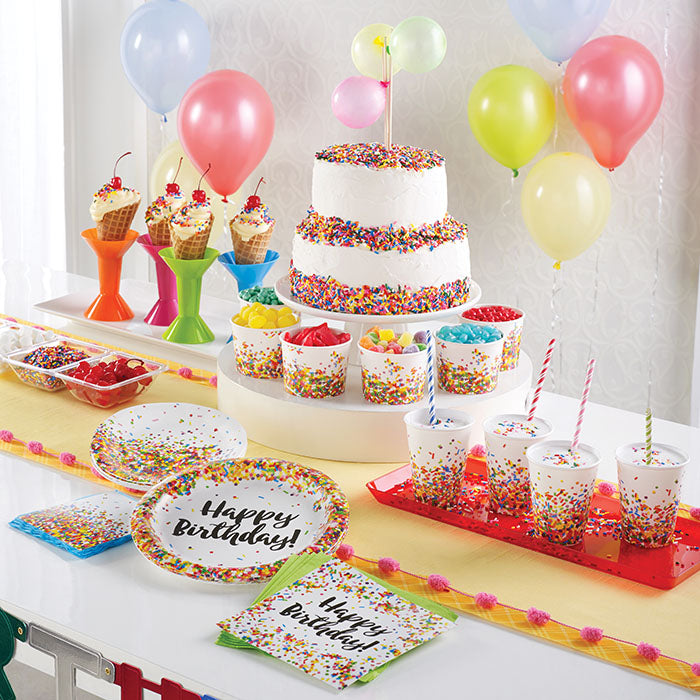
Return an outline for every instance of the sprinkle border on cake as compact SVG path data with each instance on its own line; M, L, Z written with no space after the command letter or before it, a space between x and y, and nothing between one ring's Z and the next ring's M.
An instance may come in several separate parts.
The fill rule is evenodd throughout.
M412 252L424 247L434 248L444 243L462 240L468 237L468 227L448 214L443 219L432 224L425 224L420 227L396 227L392 224L380 227L361 227L358 222L346 221L338 217L326 217L319 214L311 206L306 216L296 227L296 232L302 239L327 245L343 247L356 247L363 244L372 252L395 251L402 253Z
M384 169L399 168L407 170L418 171L426 170L444 165L445 161L444 157L437 152L412 146L394 145L388 148L383 144L374 142L370 143L340 144L330 146L314 154L316 159L329 162L363 166L374 169Z

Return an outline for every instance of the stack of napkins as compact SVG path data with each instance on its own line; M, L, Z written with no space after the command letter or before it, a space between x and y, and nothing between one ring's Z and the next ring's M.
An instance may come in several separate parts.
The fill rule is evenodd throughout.
M86 558L131 540L130 527L130 518L137 501L119 492L115 491L81 498L71 502L24 514L17 517L9 523L12 527L38 538L81 558Z
M340 690L360 679L364 682L371 680L393 659L451 628L455 624L456 614L435 602L396 588L335 558L320 554L291 556L270 581L251 607L237 615L217 624L223 629L216 644L233 648L256 648L298 668Z

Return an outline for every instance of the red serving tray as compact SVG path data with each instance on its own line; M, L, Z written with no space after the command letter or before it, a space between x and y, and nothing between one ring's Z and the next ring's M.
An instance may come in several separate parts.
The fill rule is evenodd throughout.
M623 542L619 536L619 503L617 499L594 492L588 526L582 543L570 547L554 544L534 535L528 513L519 517L496 514L488 509L485 460L470 457L460 504L454 509L446 510L414 500L410 465L406 465L368 483L367 488L380 503L423 516L584 566L661 589L673 588L700 569L700 521L678 516L675 542L663 548L645 549Z

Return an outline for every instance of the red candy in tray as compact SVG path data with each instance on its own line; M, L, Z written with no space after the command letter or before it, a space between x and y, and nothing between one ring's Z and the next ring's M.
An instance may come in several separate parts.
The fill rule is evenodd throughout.
M83 361L75 367L57 375L61 378L70 392L75 398L98 407L107 408L129 401L145 390L165 367L162 363L146 361L140 358L126 356L114 353L97 361Z
M618 499L603 495L597 488L594 493L587 527L582 542L573 546L556 545L534 535L530 514L526 513L519 517L500 514L489 511L485 460L469 457L461 499L455 508L448 510L419 502L414 498L410 464L399 468L368 483L367 487L375 498L381 503L567 561L661 589L670 589L700 570L700 521L678 515L673 542L663 548L645 549L628 543L620 539L620 516Z
M288 342L297 345L322 347L342 344L348 342L351 338L350 334L329 328L327 324L324 323L314 327L303 328L293 333L287 332L283 338Z

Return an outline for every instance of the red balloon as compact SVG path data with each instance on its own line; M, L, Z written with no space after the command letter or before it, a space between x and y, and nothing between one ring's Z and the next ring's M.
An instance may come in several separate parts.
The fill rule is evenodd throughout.
M179 108L177 124L179 138L187 155L200 172L204 172L211 163L211 168L205 178L212 189L224 197L238 190L248 176L263 158L271 142L274 129L274 112L272 103L264 88L253 78L242 72L231 70L219 70L207 74L193 83L182 98Z
M658 113L663 97L663 77L660 67L650 51L639 42L623 36L605 36L588 42L575 53L567 67L562 86L566 111L577 129L588 143L596 159L602 166L613 169L624 161L630 150L646 131Z

